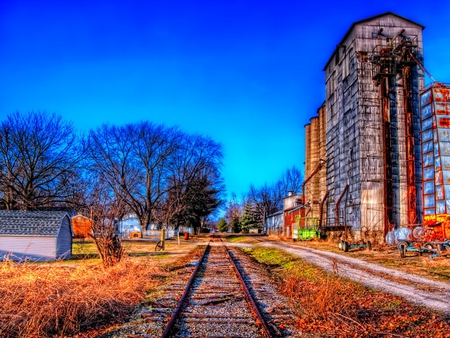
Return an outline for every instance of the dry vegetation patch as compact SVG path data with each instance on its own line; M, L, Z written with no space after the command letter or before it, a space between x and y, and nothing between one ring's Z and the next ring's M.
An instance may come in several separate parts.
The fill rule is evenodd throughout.
M134 257L128 256L116 266L105 269L97 258L51 263L17 263L9 260L0 263L0 323L0 336L4 338L15 337L33 337L72 336L102 326L127 320L140 303L145 299L146 295L158 285L164 282L164 278L169 274L168 266L188 252L190 247L179 249L173 245L171 252L156 253L149 250L150 246L143 246L140 251L135 246L132 250ZM75 251L81 255L94 256L88 242L82 251L79 247ZM140 257L139 251L148 253L145 257Z
M259 262L268 266L275 280L279 285L281 292L291 298L291 306L296 312L298 316L297 327L300 332L313 333L323 332L326 336L351 337L450 337L450 319L442 314L436 313L410 303L399 297L386 293L368 289L361 285L341 277L336 274L338 268L336 264L334 273L328 273L296 257L278 249L266 248L241 249L246 252Z
M0 277L0 296L2 300L0 307L1 316L0 333L1 337L23 337L31 335L39 336L64 335L74 334L94 326L109 322L112 318L119 320L126 317L145 295L145 292L153 286L154 275L163 273L160 269L150 264L148 260L135 261L127 259L114 267L107 270L98 265L63 266L30 264L3 262Z

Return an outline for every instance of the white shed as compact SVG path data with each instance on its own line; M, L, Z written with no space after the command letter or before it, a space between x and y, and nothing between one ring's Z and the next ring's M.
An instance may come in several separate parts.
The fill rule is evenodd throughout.
M265 230L267 235L283 235L284 233L284 215L283 210L282 210L267 216L265 220Z
M73 235L72 231L70 218L67 212L61 211L16 211L2 210L0 213L0 252L1 258L7 256L12 259L19 260L23 259L40 260L46 261L69 258L72 254L72 239Z
M138 218L135 216L130 216L118 222L117 229L120 236L124 238L128 238L132 232L140 232L141 230L140 224Z

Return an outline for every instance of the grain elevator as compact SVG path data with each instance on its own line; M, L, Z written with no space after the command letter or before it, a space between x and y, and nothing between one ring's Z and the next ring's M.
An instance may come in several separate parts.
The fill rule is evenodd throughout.
M365 237L372 241L381 242L389 231L400 226L416 224L422 221L422 156L420 132L420 89L424 88L422 33L423 26L393 13L388 12L353 23L335 49L324 68L325 78L325 104L305 128L306 145L304 201L307 213L318 215L324 231L350 229L356 239Z

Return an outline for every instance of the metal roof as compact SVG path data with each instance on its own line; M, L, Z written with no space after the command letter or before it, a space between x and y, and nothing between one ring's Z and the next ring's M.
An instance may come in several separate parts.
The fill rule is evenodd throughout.
M266 218L277 216L283 214L283 210L280 210L276 212L266 216Z
M0 210L0 235L41 236L57 236L61 225L62 220L65 216L69 216L67 212L61 211L22 211Z
M365 19L354 22L347 31L343 38L340 41L337 46L343 44L343 43L351 32L355 27L356 26L372 20L391 15L403 20L407 21L422 28L422 31L426 27L416 22L401 16L395 13L389 11L384 13L369 17ZM325 71L328 65L333 58L336 52L336 48L331 55L323 69Z

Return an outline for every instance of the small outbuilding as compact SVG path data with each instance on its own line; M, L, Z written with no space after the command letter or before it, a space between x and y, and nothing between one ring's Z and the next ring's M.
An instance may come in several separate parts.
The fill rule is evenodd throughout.
M117 227L118 232L121 237L124 238L132 238L141 237L141 229L140 224L138 218L134 215L130 215L118 222Z
M284 233L284 215L283 210L281 210L277 212L267 216L265 220L265 230L267 235L283 235Z
M6 257L16 260L29 259L33 260L46 261L69 258L72 254L72 239L73 235L71 225L71 220L68 213L63 211L16 211L2 210L0 213L0 252L1 258Z
M71 219L74 238L78 238L85 239L89 237L89 233L92 231L92 227L94 222L93 220L80 214L78 214Z

